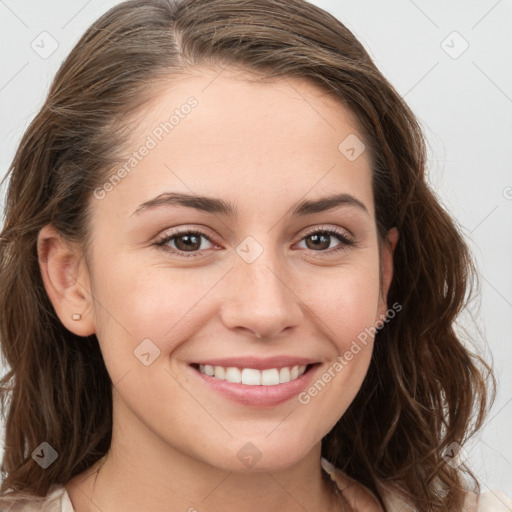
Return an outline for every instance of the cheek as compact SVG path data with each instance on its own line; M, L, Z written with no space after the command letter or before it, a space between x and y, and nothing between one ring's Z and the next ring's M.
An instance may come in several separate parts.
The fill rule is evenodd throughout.
M134 353L143 341L151 348L151 344L143 340L151 340L162 354L171 352L179 342L192 334L189 330L200 325L200 315L205 313L201 305L208 291L212 289L222 276L211 271L186 268L179 269L167 267L149 266L135 259L127 259L98 266L95 273L95 315L97 332L105 359L110 359L112 368L125 367L133 363ZM153 346L152 351L159 352Z
M321 328L326 338L332 341L340 354L348 349L352 340L356 339L360 333L375 325L379 304L379 275L377 262L366 261L358 264L344 266L329 272L316 272L316 276L312 277L311 284L303 292L301 297L317 318L322 321L317 322L318 327Z
M310 384L298 398L305 414L311 417L322 418L322 422L312 422L308 427L310 437L321 438L332 428L354 400L364 380L372 357L379 293L378 276L378 267L368 265L359 267L344 268L328 281L321 281L322 288L309 288L308 300L315 317L321 320L316 323L331 347L331 357L317 374Z

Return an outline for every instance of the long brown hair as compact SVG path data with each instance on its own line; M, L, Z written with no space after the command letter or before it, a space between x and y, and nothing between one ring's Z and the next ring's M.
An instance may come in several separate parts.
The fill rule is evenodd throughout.
M68 241L87 242L91 195L119 162L130 137L126 124L151 98L155 85L193 65L234 65L268 77L305 78L327 91L356 113L371 157L377 228L381 242L389 229L396 226L400 234L394 257L394 275L387 303L399 303L403 310L378 331L369 370L355 400L322 442L322 456L380 496L380 482L397 487L419 511L461 510L469 476L478 493L479 483L466 465L455 468L444 461L443 450L453 442L462 444L481 427L495 395L496 382L490 366L455 332L454 321L474 293L476 274L471 255L457 225L440 204L425 181L426 157L425 141L415 116L378 69L357 39L337 18L303 0L131 0L113 7L88 29L57 72L45 103L24 134L9 170L10 179L0 243L0 331L3 355L10 369L1 382L2 409L6 414L6 438L0 495L12 490L45 495L52 484L64 484L102 457L109 449L112 430L112 386L95 335L84 338L73 334L61 324L45 291L38 264L36 241L40 229L51 222ZM43 471L30 454L44 440L60 454L55 462Z

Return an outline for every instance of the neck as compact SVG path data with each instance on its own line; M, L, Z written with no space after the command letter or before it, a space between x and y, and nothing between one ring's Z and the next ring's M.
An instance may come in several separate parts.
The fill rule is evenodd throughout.
M217 510L225 512L252 512L271 511L290 512L300 510L319 510L332 511L339 510L332 485L323 479L319 469L315 472L308 461L303 461L289 469L278 471L266 471L250 473L236 473L212 467L203 467L196 472L193 468L199 467L200 463L187 465L177 464L178 458L166 460L165 467L148 465L141 460L126 456L121 460L115 451L110 452L89 470L71 481L67 488L76 512L123 510L125 512L148 510L155 512L203 512Z
M145 509L154 512L204 512L218 510L225 512L252 512L271 511L290 512L300 510L324 510L329 512L341 509L331 481L322 476L320 461L321 442L314 446L306 456L285 469L276 470L262 465L243 471L229 471L212 465L165 442L156 435L148 435L148 430L144 426L134 427L135 422L123 423L122 430L114 428L110 450L107 454L88 470L72 479L66 487L76 512L123 510L125 512L138 512Z

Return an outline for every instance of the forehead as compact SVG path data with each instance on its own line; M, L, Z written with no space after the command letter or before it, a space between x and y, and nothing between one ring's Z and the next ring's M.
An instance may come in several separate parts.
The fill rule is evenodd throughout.
M329 91L306 78L289 77L267 78L239 68L195 67L167 81L160 81L153 86L153 98L142 112L137 113L134 136L140 138L154 128L154 121L166 122L192 96L197 102L199 107L193 109L191 118L197 120L195 128L200 128L201 121L210 125L201 127L209 131L210 137L225 139L240 139L248 133L252 135L264 125L268 128L259 134L258 143L265 139L272 145L272 138L266 137L264 133L287 126L286 132L279 131L278 142L287 146L296 142L303 144L305 134L311 144L331 145L332 139L322 143L328 129L338 133L346 131L361 135L360 125L354 113ZM174 137L183 131L182 127L172 133ZM245 140L245 145L249 145L252 140ZM299 135L299 140L293 135Z
M363 150L363 138L356 116L337 99L306 79L286 78L263 80L254 74L233 69L195 68L171 81L158 83L151 102L134 117L127 162L132 151L136 152L144 146L152 146L129 170L128 176L109 195L109 199L122 198L126 209L135 209L139 203L163 192L170 191L228 196L234 194L243 198L244 204L262 207L266 201L275 207L277 202L338 192L357 193L365 202L372 216L371 170L368 152ZM355 143L358 158L344 151Z

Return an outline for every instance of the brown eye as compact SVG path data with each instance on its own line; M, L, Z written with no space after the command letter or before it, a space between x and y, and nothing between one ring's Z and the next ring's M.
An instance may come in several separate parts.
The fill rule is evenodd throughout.
M208 236L201 232L197 231L192 231L187 231L176 232L165 236L157 242L157 245L170 252L187 257L192 257L201 255L202 250L206 250L206 248L201 249L201 246L203 239L208 241L209 243L213 244Z
M192 234L183 234L172 237L175 241L175 245L178 250L187 251L199 250L201 245L201 239L202 235Z
M330 240L333 236L326 234L313 234L306 237L306 241L310 241L311 243L305 242L309 249L314 249L325 250L329 248L330 244Z
M306 234L301 241L305 241L306 248L314 252L326 252L330 254L346 248L355 244L354 240L353 240L340 231L333 229L317 229L316 231L312 231ZM339 243L333 248L330 247L333 239L338 239Z

